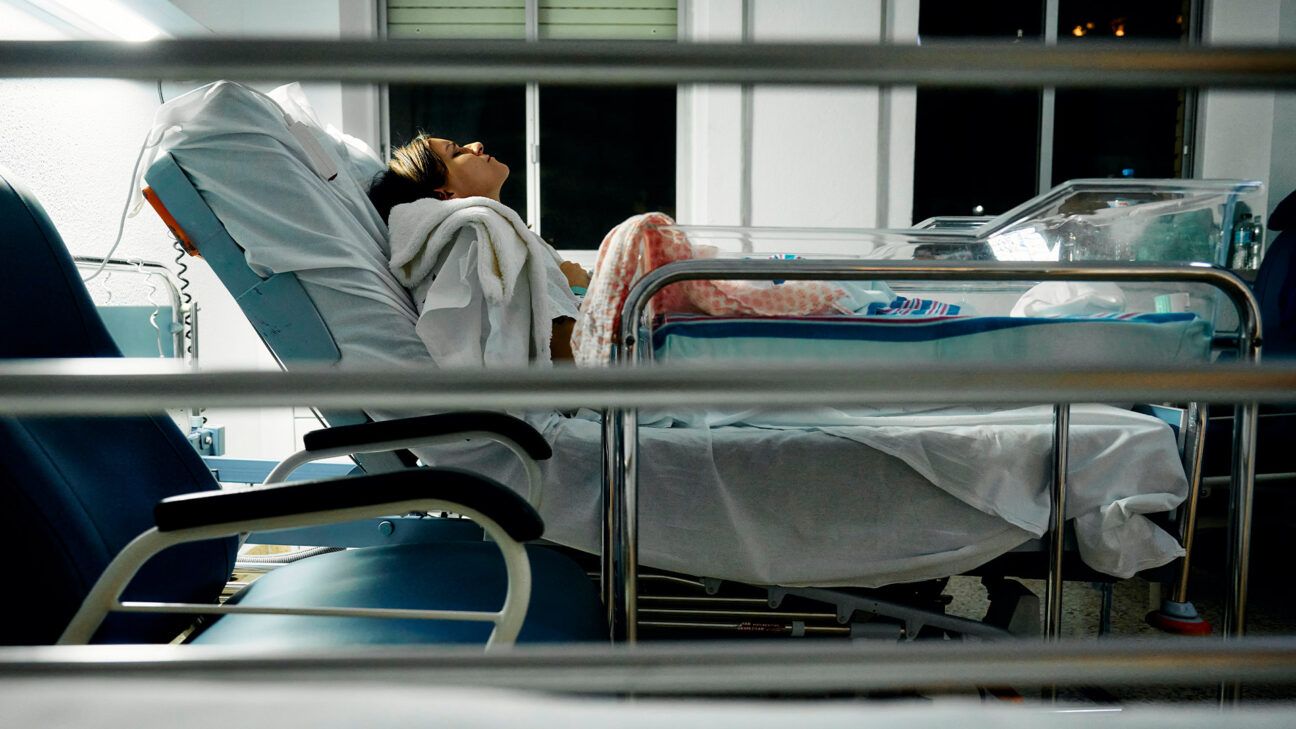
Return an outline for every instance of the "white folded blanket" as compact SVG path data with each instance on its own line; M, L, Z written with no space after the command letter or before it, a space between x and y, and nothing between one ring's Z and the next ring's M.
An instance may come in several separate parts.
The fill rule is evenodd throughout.
M410 290L420 313L416 330L438 366L502 366L549 362L553 315L547 293L560 260L555 251L529 230L513 210L494 200L482 196L443 201L429 198L393 207L389 220L391 254L390 269L398 281Z

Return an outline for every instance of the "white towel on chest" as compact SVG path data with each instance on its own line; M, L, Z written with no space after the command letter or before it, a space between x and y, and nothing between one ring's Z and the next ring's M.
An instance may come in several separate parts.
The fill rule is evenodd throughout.
M445 201L429 198L393 207L389 220L391 252L390 269L399 282L412 291L419 311L418 334L439 366L503 366L550 362L552 315L547 294L551 272L559 270L557 253L529 230L512 209L486 197L470 197Z

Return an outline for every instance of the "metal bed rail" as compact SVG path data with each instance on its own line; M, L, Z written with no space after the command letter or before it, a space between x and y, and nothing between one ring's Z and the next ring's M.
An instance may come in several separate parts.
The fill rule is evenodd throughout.
M163 40L140 44L103 41L48 41L0 42L0 77L63 77L183 80L230 78L257 81L289 79L399 83L475 84L673 85L699 83L908 85L954 87L1193 87L1296 88L1296 50L1289 46L1184 46L1177 43L1112 44L1081 48L1027 43L957 42L916 45L817 43L665 43L653 41L424 41L271 39L237 40Z
M1236 305L1240 320L1238 348L1240 360L1252 364L1259 361L1261 341L1259 303L1243 281L1227 270L1201 264L1032 264L888 261L705 259L673 262L647 273L630 288L612 339L618 344L614 357L623 365L634 365L641 350L643 319L652 296L670 284L690 280L865 280L1181 282L1211 285L1221 290ZM633 643L637 640L638 546L638 411L632 408L610 409L604 412L604 467L602 557L603 591L613 636ZM1235 422L1227 567L1231 580L1225 605L1223 635L1227 640L1244 634L1258 402L1244 399L1238 404ZM1045 600L1044 638L1055 641L1061 634L1062 567L1065 514L1067 458L1066 437L1072 399L1055 392L1035 402L1054 403L1054 436L1051 499L1053 506Z
M196 330L186 334L185 318L194 312L185 304L182 292L183 286L175 272L161 263L134 258L110 258L105 262L102 257L75 255L73 259L78 269L93 269L102 266L103 271L159 277L165 284L165 291L175 318L174 324L180 325L168 332L175 356L184 360L186 355L186 346L189 341L196 341Z

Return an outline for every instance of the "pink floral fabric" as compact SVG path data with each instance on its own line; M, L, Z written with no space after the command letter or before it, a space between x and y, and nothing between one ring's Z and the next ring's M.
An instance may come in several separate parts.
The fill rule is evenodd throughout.
M661 213L649 213L629 218L608 232L600 247L591 283L582 306L582 315L573 334L572 345L576 364L583 366L603 366L608 364L616 326L629 289L644 274L667 263L686 259L715 257L717 250L713 247L693 244L682 232L664 228L675 224L670 217ZM790 281L777 285L766 282L744 281L687 281L669 285L652 298L649 314L674 313L699 313L727 316L808 316L839 312L836 303L846 292L831 283L808 281Z

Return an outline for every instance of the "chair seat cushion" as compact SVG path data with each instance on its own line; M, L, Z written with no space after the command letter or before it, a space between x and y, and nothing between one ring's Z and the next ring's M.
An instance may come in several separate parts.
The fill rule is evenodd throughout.
M489 542L445 542L365 548L317 555L267 573L230 600L246 606L357 607L491 611L501 608L507 588L506 570L498 548ZM346 617L261 615L226 615L215 621L191 642L201 644L229 644L284 648L306 648L372 644L484 644L493 626L484 622ZM547 547L528 545L533 585L530 606L517 642L606 641L607 634L595 586L585 572L567 557Z

